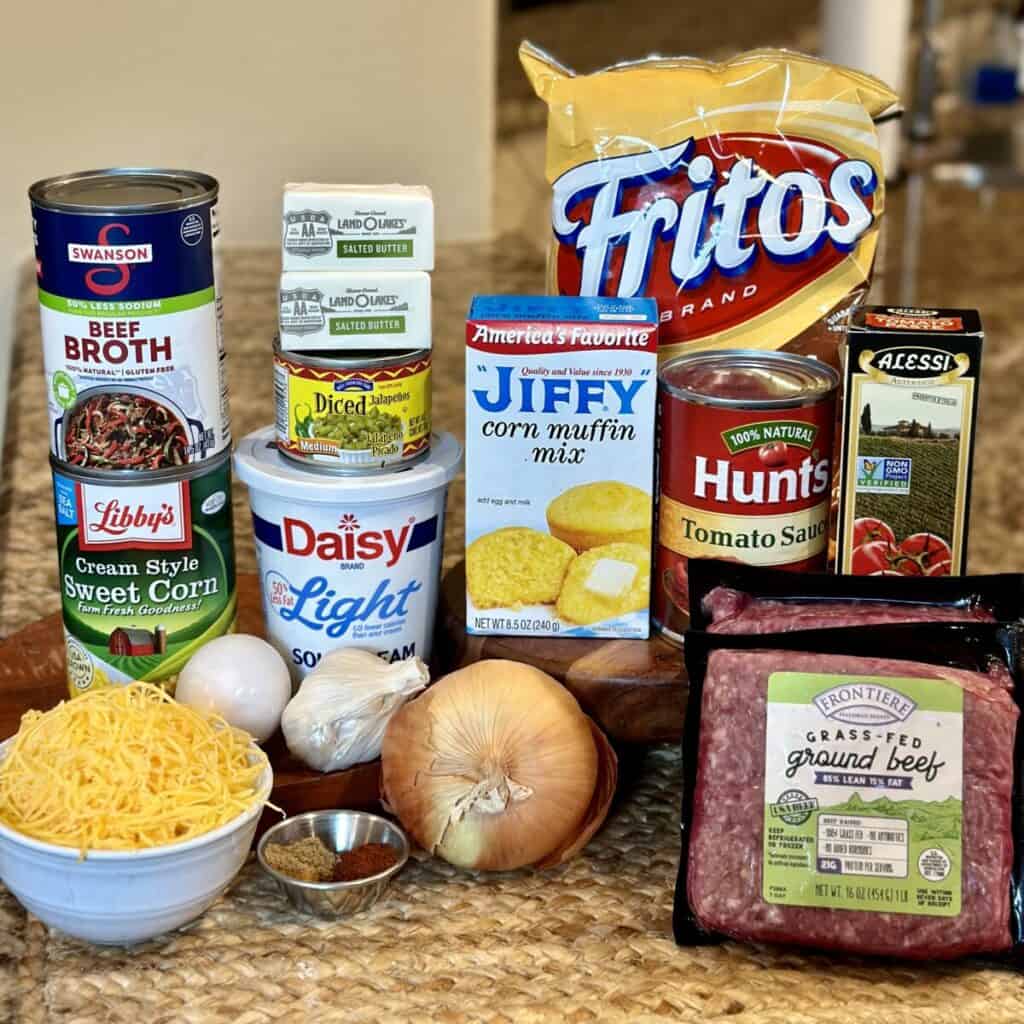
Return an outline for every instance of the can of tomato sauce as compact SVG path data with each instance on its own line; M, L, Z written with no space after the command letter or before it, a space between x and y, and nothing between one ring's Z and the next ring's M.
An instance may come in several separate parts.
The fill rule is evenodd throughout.
M658 534L652 604L655 627L668 639L679 643L690 619L686 561L692 557L721 559L798 571L817 571L825 569L829 522L835 406L839 375L831 366L809 357L774 351L723 350L683 355L660 367L658 406L659 479Z
M431 431L431 353L429 349L394 352L360 351L306 353L282 350L275 339L274 356L277 449L286 456L309 466L345 474L360 474L392 470L419 462L429 454Z
M230 447L230 421L224 369L220 300L215 275L218 182L201 172L140 168L115 168L75 173L36 182L30 187L51 452L68 465L105 472L168 470L213 459Z

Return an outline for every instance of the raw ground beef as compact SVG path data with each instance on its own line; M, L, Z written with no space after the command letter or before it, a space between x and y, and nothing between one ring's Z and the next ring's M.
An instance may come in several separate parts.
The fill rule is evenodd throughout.
M690 834L687 885L689 904L702 928L741 940L804 945L820 949L921 959L943 959L1009 948L1010 877L1013 857L1011 830L1012 757L1018 709L1004 688L983 674L901 660L768 650L715 650L710 653L704 682L697 774ZM801 907L766 903L762 898L766 694L770 673L780 671L948 678L963 687L963 852L961 913L955 917Z
M728 587L717 587L704 598L704 608L711 621L707 632L738 634L758 634L822 628L927 622L994 622L994 617L989 610L981 607L857 601L784 601L755 597Z

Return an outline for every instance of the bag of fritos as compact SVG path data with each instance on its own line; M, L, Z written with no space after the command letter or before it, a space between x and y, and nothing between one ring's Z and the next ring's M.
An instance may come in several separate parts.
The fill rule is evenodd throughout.
M830 329L863 294L869 283L885 201L885 182L874 119L897 103L897 96L876 78L797 53L760 49L717 64L690 58L652 58L584 75L577 75L525 41L519 56L536 93L549 105L546 174L553 188L548 290L566 295L654 296L660 305L662 358L699 348L787 348L835 361L836 335Z

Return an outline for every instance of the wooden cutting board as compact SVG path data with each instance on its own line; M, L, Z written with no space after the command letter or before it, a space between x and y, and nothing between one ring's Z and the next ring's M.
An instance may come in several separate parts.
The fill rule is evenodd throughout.
M0 738L6 738L17 731L22 713L32 708L46 710L67 696L64 668L64 645L60 614L53 614L26 627L0 642ZM270 800L290 815L309 810L332 808L368 809L377 805L379 794L379 762L366 763L341 772L326 774L310 771L289 754L281 736L278 732L265 746L276 776ZM260 635L264 633L257 576L245 573L238 580L239 612L238 631ZM280 820L279 815L266 812L261 826Z
M438 619L438 640L435 647L435 659L444 671L489 658L511 659L538 667L561 681L615 742L646 744L680 739L686 699L686 677L681 650L656 636L647 641L503 636L468 636L465 631L465 565L462 561L444 576Z

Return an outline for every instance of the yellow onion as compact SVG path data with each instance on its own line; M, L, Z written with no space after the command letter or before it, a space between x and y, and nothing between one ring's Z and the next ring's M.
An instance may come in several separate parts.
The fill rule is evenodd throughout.
M568 859L582 848L604 821L614 793L617 775L616 757L602 731L582 712L573 696L548 674L520 663L502 660L485 660L451 673L397 711L389 721L382 743L382 783L385 800L404 826L422 847L461 867L501 871L525 866L548 867Z

